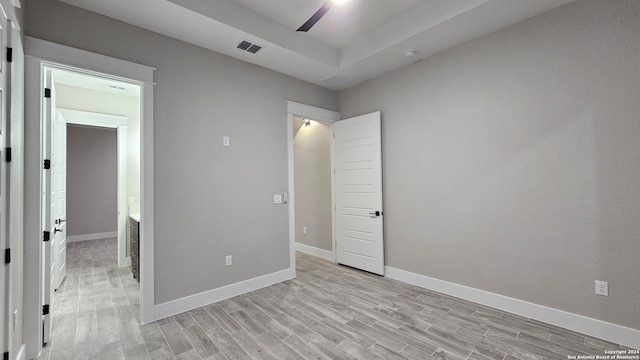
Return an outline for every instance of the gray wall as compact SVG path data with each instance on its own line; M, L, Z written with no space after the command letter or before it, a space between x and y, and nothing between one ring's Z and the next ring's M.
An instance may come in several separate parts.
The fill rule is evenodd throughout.
M294 118L294 175L295 197L296 242L325 250L332 251L331 173L331 124L314 121L305 126L302 119ZM302 231L305 226L308 232Z
M130 197L134 197L134 204L139 204L140 200L140 98L83 88L61 84L56 84L56 103L57 107L61 108L106 114L126 116L127 134L126 180L127 202Z
M67 130L67 236L92 234L117 231L117 133L115 129L68 125Z
M290 100L337 111L337 93L290 77L53 0L29 0L25 5L27 9L27 35L155 67L154 115L155 209L155 300L160 303L289 268L287 205L273 205L273 195L287 192L286 101ZM224 255L233 255L233 267L224 267ZM223 135L231 136L231 147L222 148Z
M341 93L340 108L343 118L378 110L383 112L383 146L386 265L401 269L626 326L640 330L640 281L640 225L640 120L640 1L579 1L454 48ZM595 279L609 281L610 297L594 295Z

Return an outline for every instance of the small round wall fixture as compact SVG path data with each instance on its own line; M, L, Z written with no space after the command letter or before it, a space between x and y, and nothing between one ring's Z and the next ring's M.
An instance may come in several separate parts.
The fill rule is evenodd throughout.
M417 52L415 49L409 49L405 51L405 54L409 59L413 59Z

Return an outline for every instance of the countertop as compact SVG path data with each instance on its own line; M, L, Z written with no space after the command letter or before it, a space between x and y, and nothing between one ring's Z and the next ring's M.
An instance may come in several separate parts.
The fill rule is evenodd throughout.
M129 214L129 217L134 220L138 222L140 222L140 214L138 213L134 213L136 214Z

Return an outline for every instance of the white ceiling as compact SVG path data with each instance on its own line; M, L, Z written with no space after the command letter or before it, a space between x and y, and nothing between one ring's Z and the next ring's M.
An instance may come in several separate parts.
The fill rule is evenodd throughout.
M461 43L495 31L575 0L350 0L347 4L334 5L320 21L307 33L294 31L322 6L324 0L60 0L135 25L335 90L341 90L424 58ZM243 39L264 46L256 55L235 48ZM414 48L417 52L413 59L407 58L404 52Z
M395 18L425 3L425 0L351 0L341 4L335 4L331 9L308 33L309 37L335 48L341 48L349 44L361 35L385 24ZM326 0L278 0L274 1L256 0L232 0L283 25L291 30L296 30L312 15L321 7Z

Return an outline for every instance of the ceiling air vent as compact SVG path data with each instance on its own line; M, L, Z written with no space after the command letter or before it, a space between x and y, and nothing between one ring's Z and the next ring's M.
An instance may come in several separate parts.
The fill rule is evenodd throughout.
M246 51L250 53L255 54L260 50L262 49L262 46L255 44L249 42L245 40L244 40L238 44L237 48Z

